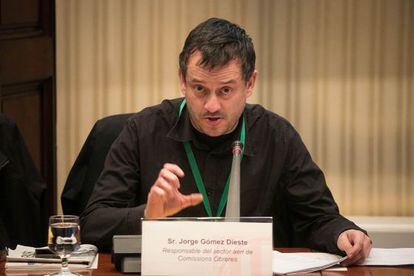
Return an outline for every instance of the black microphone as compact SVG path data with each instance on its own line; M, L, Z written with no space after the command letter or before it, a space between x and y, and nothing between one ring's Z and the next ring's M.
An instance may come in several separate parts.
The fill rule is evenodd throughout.
M231 217L236 218L240 217L240 166L242 155L242 150L243 144L239 141L235 141L232 146L232 150L233 156L231 170L230 174L229 187L227 202L226 211L226 217L229 218Z

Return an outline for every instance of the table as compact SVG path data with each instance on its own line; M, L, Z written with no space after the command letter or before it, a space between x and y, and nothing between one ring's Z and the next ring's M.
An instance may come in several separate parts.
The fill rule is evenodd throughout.
M327 276L365 275L374 276L392 276L396 275L400 276L414 276L414 266L387 267L348 267L348 271L342 272L323 271L305 274L312 276L320 275ZM99 264L97 270L84 271L80 271L81 275L111 276L122 275L122 273L118 272L115 268L111 262L111 255L107 253L99 253ZM276 250L283 252L308 252L312 250L300 248L280 248ZM0 275L5 275L4 264L5 260L4 256L0 256ZM23 275L39 275L39 271L25 274ZM138 275L136 274L124 274L127 275Z

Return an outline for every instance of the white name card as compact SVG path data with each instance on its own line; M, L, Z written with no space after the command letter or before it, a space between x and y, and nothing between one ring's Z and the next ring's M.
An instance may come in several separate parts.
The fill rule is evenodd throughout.
M238 222L199 220L195 221L183 220L142 220L142 265L141 269L142 275L272 275L272 223L270 218L266 218L268 222Z

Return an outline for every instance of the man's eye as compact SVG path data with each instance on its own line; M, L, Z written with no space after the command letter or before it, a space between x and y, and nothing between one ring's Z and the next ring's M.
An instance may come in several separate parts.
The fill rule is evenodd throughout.
M231 88L227 87L223 87L221 90L222 93L225 94L229 94L231 92Z
M203 92L204 91L204 87L199 85L195 86L194 90L197 92Z

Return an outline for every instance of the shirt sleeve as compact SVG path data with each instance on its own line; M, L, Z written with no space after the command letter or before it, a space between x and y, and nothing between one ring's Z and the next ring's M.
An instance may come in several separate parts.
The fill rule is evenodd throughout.
M138 199L140 173L139 162L139 151L136 125L133 120L128 120L126 125L118 137L114 142L106 158L103 170L95 186L94 190L84 211L81 215L80 223L81 225L81 238L83 243L91 243L96 245L101 250L109 250L112 245L112 237L116 234L138 234L141 232L140 225L140 220L144 215L145 204L139 204Z
M287 173L287 186L285 191L288 203L289 217L293 227L295 240L294 244L304 245L319 250L342 255L345 254L337 248L337 240L341 232L350 229L355 229L366 232L347 219L340 215L338 207L326 183L323 173L320 169L313 161L309 153L297 132L293 130L293 134L288 138Z

